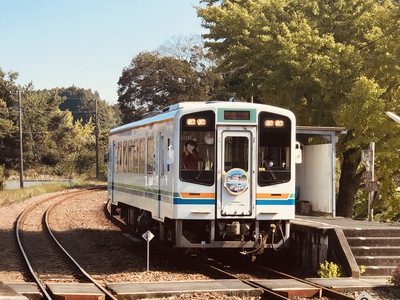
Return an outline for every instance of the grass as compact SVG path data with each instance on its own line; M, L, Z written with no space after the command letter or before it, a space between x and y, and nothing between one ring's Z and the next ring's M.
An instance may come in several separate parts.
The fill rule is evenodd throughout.
M104 185L105 181L93 180L74 180L70 183L66 182L60 182L50 183L28 187L21 189L0 191L0 206L6 206L15 203L21 202L29 198L43 194L57 192L70 189L90 187L100 185Z

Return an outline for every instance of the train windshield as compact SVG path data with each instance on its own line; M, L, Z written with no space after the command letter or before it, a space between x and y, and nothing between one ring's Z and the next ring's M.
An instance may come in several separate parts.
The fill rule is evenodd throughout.
M181 118L180 151L181 151L180 164L180 179L183 181L201 184L210 186L214 184L214 174L215 134L215 115L213 111L203 111L201 112L186 115Z
M289 118L272 113L262 112L259 116L259 135L258 140L259 144L258 155L258 185L263 186L272 185L287 182L291 179L290 165L291 133L291 122Z

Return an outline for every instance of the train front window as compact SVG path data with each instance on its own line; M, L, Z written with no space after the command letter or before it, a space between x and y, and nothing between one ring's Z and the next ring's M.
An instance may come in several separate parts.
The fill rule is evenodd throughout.
M289 118L272 113L262 112L259 116L259 134L258 141L259 145L258 152L258 185L263 186L272 185L287 182L291 179L291 174L290 170L291 162L290 163L291 129L292 125Z
M181 118L180 151L180 179L183 181L210 186L214 184L214 175L215 133L215 114L211 111L205 111L186 115Z

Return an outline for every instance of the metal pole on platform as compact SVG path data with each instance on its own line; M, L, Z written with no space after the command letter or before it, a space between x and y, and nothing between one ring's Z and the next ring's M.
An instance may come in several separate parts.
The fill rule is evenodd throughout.
M368 221L372 222L373 220L373 211L374 193L375 193L373 189L368 192ZM372 156L370 162L369 161L370 165L371 179L373 183L374 181L374 166L375 146L375 142L371 142L370 145L370 149L372 153Z

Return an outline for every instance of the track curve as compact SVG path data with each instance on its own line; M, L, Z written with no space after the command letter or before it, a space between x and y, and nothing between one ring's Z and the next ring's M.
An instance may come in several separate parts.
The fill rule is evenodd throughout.
M93 192L93 189L84 189L86 190L73 191L63 194L50 196L37 203L33 204L20 214L16 223L15 232L18 244L26 265L29 270L30 275L36 283L45 298L50 300L52 298L47 290L46 283L55 281L59 282L92 283L109 299L116 300L114 296L98 282L90 276L65 249L56 238L51 229L49 223L49 217L50 213L56 206L65 201L79 195ZM25 226L30 226L38 229L33 235L23 231Z

